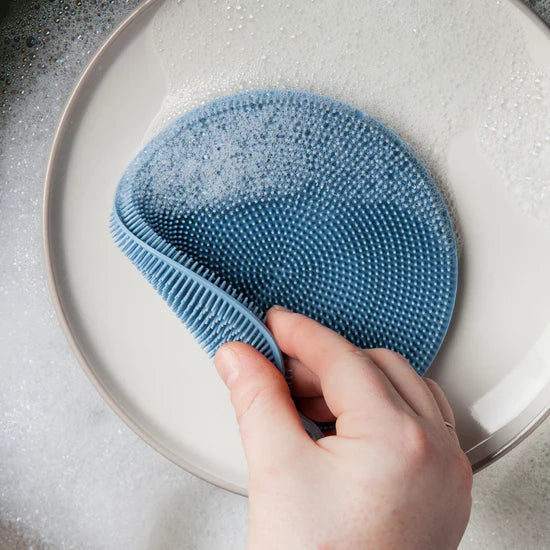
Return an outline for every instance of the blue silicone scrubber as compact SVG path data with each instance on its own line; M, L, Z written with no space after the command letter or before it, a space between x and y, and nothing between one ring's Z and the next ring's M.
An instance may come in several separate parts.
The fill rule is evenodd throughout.
M288 90L250 92L219 99L184 115L151 141L130 164L117 189L111 223L114 238L211 355L225 341L240 340L255 346L283 371L281 355L263 323L265 311L275 303L319 320L362 348L385 347L402 353L422 375L437 353L449 325L455 298L457 279L457 259L454 233L443 199L428 172L408 146L398 136L372 117L346 104L324 96Z

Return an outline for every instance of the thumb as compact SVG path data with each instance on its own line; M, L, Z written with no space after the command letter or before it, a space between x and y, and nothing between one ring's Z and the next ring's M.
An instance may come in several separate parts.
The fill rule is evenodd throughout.
M289 463L288 459L294 457L312 443L302 425L283 375L259 352L247 344L235 342L221 346L215 355L215 362L218 372L231 392L231 399L239 425L242 442L250 471Z

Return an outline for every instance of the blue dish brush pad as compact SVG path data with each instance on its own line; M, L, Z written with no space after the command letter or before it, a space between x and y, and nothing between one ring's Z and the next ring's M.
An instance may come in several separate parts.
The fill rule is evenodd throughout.
M404 355L421 375L427 370L443 341L453 310L457 281L457 258L454 234L446 206L432 178L411 149L392 131L368 115L340 101L314 94L287 90L249 92L216 100L183 116L154 138L136 157L123 176L116 193L111 229L119 244L211 354L228 339L250 342L281 368L282 359L262 321L268 308L276 303L316 319L362 348L387 347Z

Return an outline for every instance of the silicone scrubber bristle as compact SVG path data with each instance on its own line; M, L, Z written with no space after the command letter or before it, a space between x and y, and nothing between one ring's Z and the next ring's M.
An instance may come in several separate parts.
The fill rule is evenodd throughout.
M413 152L397 135L368 115L341 102L319 95L285 90L251 92L219 99L185 115L152 140L129 166L118 187L112 217L112 231L117 242L211 355L224 341L239 340L252 344L283 371L282 356L263 322L265 310L276 303L320 321L362 348L385 347L402 353L422 375L433 360L448 328L454 303L457 279L457 260L454 233L445 205L432 179Z

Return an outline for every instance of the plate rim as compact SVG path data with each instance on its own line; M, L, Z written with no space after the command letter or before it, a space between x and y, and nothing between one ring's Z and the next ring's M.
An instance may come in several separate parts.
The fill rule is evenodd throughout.
M56 128L48 157L41 203L41 214L42 258L46 273L48 291L61 327L66 338L83 371L101 397L126 425L152 448L173 463L188 472L220 488L242 496L247 496L247 490L214 474L176 455L140 426L138 422L117 402L88 363L71 328L61 300L58 283L55 276L49 220L51 215L51 197L54 186L54 169L64 136L70 123L70 117L80 94L82 88L109 48L130 25L162 0L145 0L125 18L107 38L93 56L77 80L69 95ZM479 472L509 452L530 435L550 416L550 400L522 429L496 449L485 456L471 463L474 473ZM518 0L507 0L518 8L540 28L549 29L540 17ZM475 450L479 450L510 424L514 419L465 452L467 456Z

